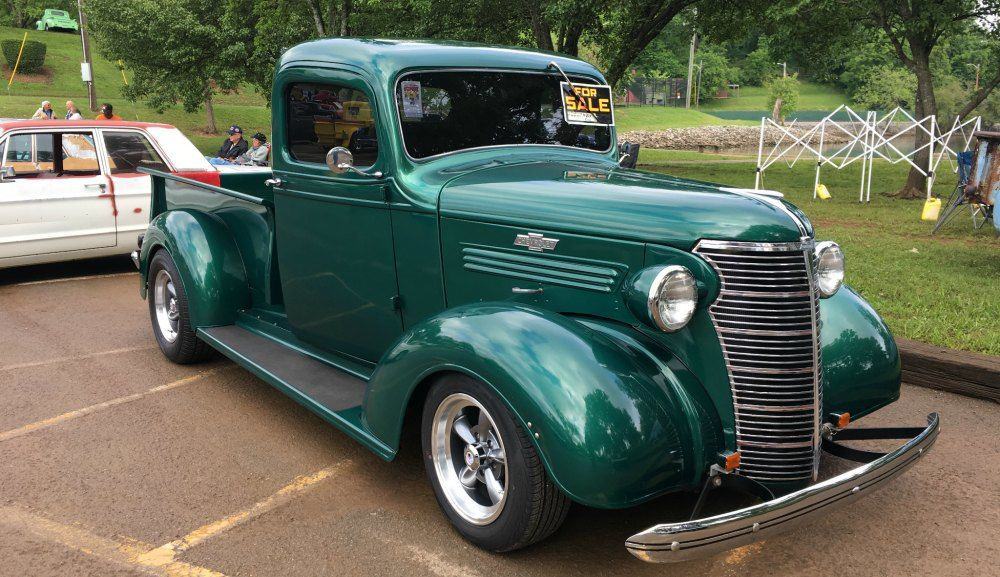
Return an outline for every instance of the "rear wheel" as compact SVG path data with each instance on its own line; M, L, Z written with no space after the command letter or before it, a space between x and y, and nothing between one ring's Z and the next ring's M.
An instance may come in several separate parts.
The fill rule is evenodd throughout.
M189 364L203 360L211 355L212 349L197 337L190 323L186 293L175 264L166 250L159 250L150 262L147 278L147 297L154 334L161 350L168 359L179 364Z
M459 532L475 545L491 551L500 552L515 550L539 541L553 533L563 523L571 502L550 480L527 433L513 418L510 412L482 382L463 376L453 375L444 378L433 386L425 403L422 422L422 440L425 466L439 504Z

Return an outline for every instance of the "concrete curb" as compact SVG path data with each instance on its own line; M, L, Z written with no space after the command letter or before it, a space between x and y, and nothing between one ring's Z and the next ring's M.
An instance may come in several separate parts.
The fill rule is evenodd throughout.
M902 362L903 382L910 384L937 389L1000 403L1000 357L979 354L940 347L906 339L896 339Z

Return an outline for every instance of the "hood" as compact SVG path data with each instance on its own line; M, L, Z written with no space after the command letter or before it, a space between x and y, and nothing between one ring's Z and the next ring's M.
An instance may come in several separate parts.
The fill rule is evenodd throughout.
M800 240L804 233L799 221L806 221L797 209L779 199L731 191L716 185L651 173L613 168L597 167L593 164L569 161L545 161L494 166L460 176L445 184L440 195L440 209L443 216L486 221L553 231L559 231L669 245L688 251L701 239L735 240L765 242L791 242ZM803 222L804 230L811 232L810 224Z

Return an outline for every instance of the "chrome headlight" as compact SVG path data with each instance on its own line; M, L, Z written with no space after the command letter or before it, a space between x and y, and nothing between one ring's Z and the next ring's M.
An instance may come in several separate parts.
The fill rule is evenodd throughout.
M648 307L650 316L661 330L668 332L674 332L684 327L690 320L695 310L697 303L697 285L694 277L688 269L679 265L671 265L662 269L655 277L650 287L648 295Z
M816 245L815 250L817 261L816 271L818 287L822 298L827 298L835 294L841 286L845 277L844 264L844 257L839 245L831 241L824 241Z

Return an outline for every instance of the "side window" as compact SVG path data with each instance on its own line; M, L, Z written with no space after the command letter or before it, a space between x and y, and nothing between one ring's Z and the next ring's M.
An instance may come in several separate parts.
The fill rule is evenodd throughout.
M100 171L93 134L89 133L68 133L64 134L47 132L32 134L18 134L10 137L10 141L2 166L13 166L18 177L31 177L44 178L100 175ZM62 154L56 155L54 150L60 150Z
M111 174L135 173L140 166L162 171L168 171L169 169L149 141L144 135L134 132L109 132L105 131L103 136L107 153L108 164Z
M354 157L354 164L360 168L374 165L378 156L378 144L372 104L362 91L336 85L299 83L290 85L287 94L287 146L292 157L299 161L324 164L327 152L334 147L341 146L350 150Z
M9 137L6 154L3 163L3 167L13 167L17 176L30 176L39 172L32 158L32 146L33 140L32 135L26 134L19 134Z

